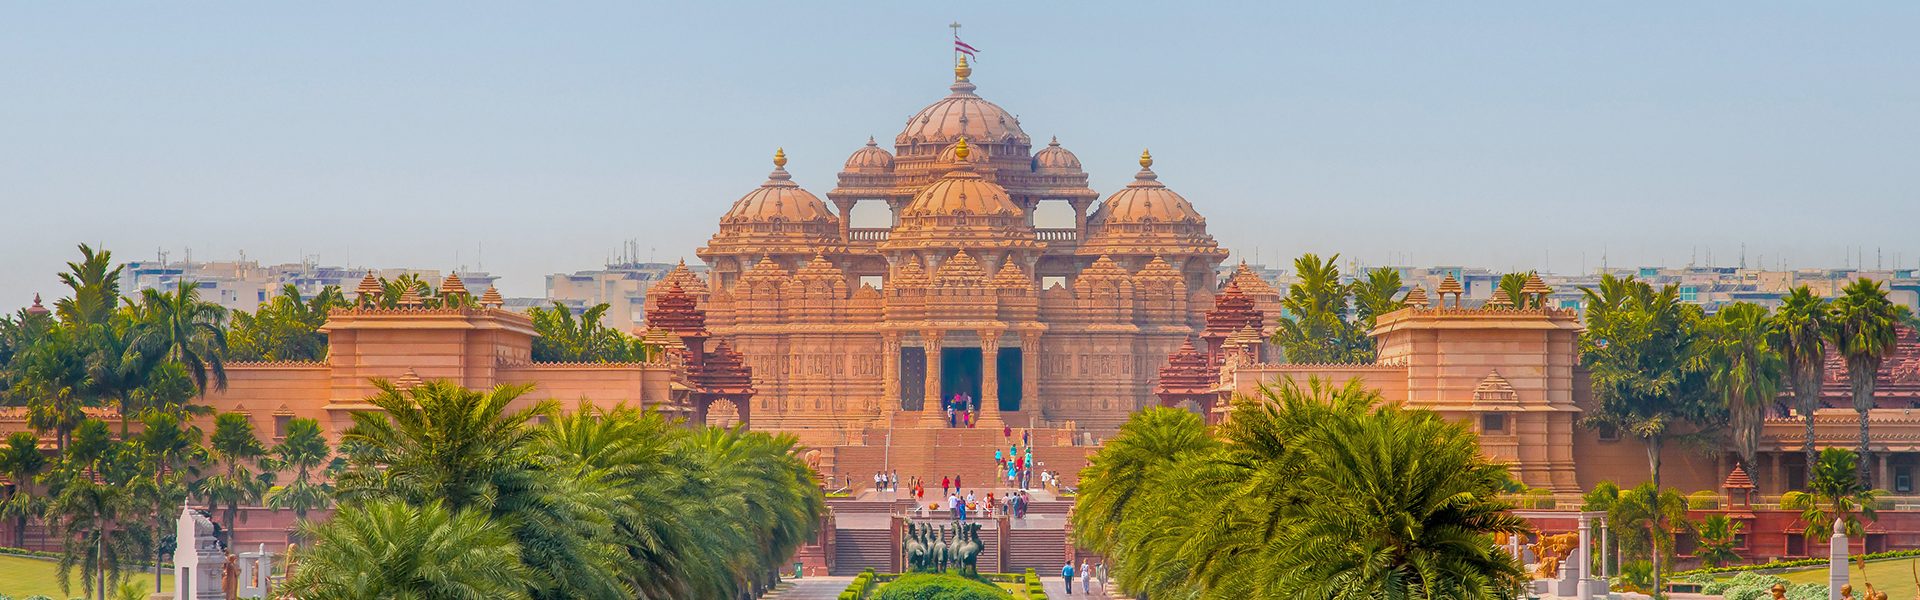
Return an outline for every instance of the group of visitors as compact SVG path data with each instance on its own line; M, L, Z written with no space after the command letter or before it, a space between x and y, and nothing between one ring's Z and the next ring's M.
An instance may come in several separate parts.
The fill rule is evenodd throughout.
M898 481L897 470L889 472L876 472L873 477L874 490L882 492L898 492Z
M1082 560L1077 570L1070 560L1062 568L1062 576L1064 580L1067 595L1073 594L1074 579L1077 573L1081 581L1081 589L1083 594L1096 594L1093 590L1094 579L1097 579L1099 586L1098 594L1105 594L1108 581L1107 569L1103 561L1095 567L1090 567L1086 561Z
M979 400L964 392L955 393L950 399L943 402L948 428L971 428L976 426L979 420L979 413L980 409Z
M1012 444L1004 453L996 448L995 455L995 460L1000 469L1006 473L1008 487L1025 490L1030 489L1032 473L1036 464L1033 460L1032 449L1030 445L1023 451L1018 444Z

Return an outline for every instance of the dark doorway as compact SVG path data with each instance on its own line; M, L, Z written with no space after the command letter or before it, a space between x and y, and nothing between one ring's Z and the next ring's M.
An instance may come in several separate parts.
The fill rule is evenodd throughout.
M925 408L926 351L922 348L914 347L902 347L901 352L899 373L900 411L919 411Z
M997 358L997 382L998 406L1001 411L1019 411L1022 403L1023 382L1022 377L1022 354L1020 348L1004 348L999 351Z
M941 388L939 397L942 402L950 402L956 394L965 393L968 397L977 401L981 396L982 367L983 355L979 348L942 348L941 353Z

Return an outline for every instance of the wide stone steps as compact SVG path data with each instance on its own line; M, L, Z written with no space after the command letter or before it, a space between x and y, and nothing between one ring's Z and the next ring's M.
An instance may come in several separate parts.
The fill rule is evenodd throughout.
M1014 529L1009 532L1008 564L1005 570L1009 572L1021 572L1029 568L1035 569L1037 573L1044 576L1050 572L1057 576L1058 572L1066 557L1066 532L1061 529Z
M888 572L891 568L890 562L893 552L890 531L886 529L848 529L842 528L835 531L835 563L831 571L831 575L855 575L864 569L871 568L879 572Z

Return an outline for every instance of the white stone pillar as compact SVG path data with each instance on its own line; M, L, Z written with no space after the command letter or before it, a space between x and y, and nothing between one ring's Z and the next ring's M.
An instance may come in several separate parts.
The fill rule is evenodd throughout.
M1601 578L1608 579L1612 576L1611 567L1609 560L1611 557L1611 550L1609 524L1603 516L1600 523L1601 529Z
M1576 594L1580 600L1591 600L1590 569L1592 558L1590 542L1590 531L1591 527L1590 518L1587 513L1581 512L1579 519L1577 556L1579 561L1575 571L1577 579Z
M1837 600L1841 598L1840 591L1842 587L1848 584L1848 563L1849 541L1844 529L1845 525L1842 520L1836 519L1833 525L1833 533L1830 539L1829 591L1829 600Z

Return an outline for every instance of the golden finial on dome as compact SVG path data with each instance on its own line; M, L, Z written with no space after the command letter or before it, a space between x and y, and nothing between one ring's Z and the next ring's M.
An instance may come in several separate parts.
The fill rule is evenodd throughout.
M967 81L971 73L971 69L964 55L959 57L954 70L957 81Z
M777 148L773 161L777 168L783 168L787 163L787 159L784 153L784 148Z
M966 161L970 153L965 136L959 138L954 148L954 154L955 158L961 161Z
M1144 168L1150 168L1153 163L1153 159L1149 151L1144 148L1139 160L1139 164Z

